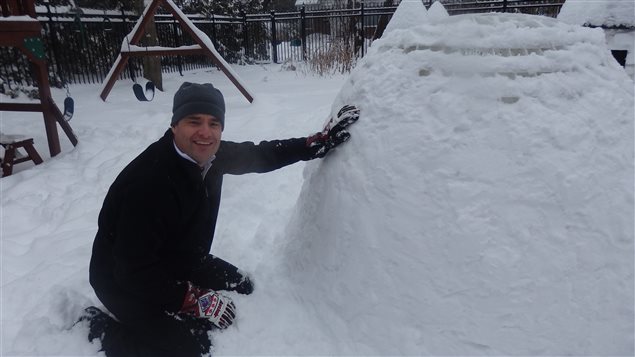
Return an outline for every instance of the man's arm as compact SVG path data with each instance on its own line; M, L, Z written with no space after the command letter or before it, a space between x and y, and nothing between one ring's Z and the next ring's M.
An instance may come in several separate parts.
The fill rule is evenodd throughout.
M346 105L334 116L329 120L323 130L308 137L283 140L263 141L257 145L251 142L236 143L227 141L223 141L220 146L215 164L220 166L221 173L240 174L254 172L268 172L302 160L309 160L325 157L329 151L349 139L351 134L345 129L358 120L360 115L360 110L353 105Z
M299 161L312 159L312 153L306 144L307 138L295 138L284 140L263 141L258 144L251 142L245 142L239 143L227 141L223 141L217 154L217 159L213 165L219 165L223 173L233 174L260 173L272 171Z

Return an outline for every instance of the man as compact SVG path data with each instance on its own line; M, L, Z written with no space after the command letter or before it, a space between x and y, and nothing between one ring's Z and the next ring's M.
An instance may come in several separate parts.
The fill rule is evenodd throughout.
M329 150L347 140L351 135L344 129L359 118L359 111L351 106L342 108L332 128L308 137L283 140L238 143L221 140L225 122L225 105L222 93L210 84L198 84L185 82L174 95L171 127L166 133L131 162L118 176L107 193L98 220L98 231L95 238L90 265L90 282L97 296L114 318L94 307L88 308L82 318L90 323L89 341L100 337L106 356L199 356L208 352L211 344L207 332L213 329L229 327L236 315L236 305L227 297L217 292L224 290L250 295L254 288L250 278L233 265L209 254L218 215L223 175L267 172L301 161L324 157Z

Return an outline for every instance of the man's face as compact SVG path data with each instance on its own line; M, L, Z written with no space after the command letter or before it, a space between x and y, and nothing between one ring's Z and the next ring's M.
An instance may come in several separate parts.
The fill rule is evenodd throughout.
M218 151L221 139L222 129L220 121L213 116L206 114L194 114L185 117L177 122L177 123L172 129L176 145L180 150L188 155L195 160L198 164L202 166Z

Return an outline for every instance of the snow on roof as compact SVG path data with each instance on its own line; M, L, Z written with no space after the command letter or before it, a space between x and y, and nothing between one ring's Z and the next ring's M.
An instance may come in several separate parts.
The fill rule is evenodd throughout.
M346 103L361 108L360 120L350 127L351 139L323 160L306 163L304 185L287 232L285 264L302 300L325 326L340 341L353 341L359 349L350 351L339 345L341 354L466 355L615 355L632 353L633 143L633 83L607 50L602 30L567 24L542 16L491 13L454 16L386 33L357 65L333 103L333 114ZM608 289L612 292L602 305L586 293L598 286L597 297ZM393 335L391 347L383 337L386 333Z
M399 29L404 29L412 27L415 24L420 24L427 21L427 12L421 0L402 0L390 20L384 31L384 34Z
M635 27L635 1L631 0L566 0L559 13L558 18L559 19L570 24L612 27Z

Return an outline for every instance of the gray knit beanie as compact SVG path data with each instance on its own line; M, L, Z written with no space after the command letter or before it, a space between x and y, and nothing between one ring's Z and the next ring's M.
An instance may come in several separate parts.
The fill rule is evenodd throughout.
M214 88L212 84L208 83L201 84L184 82L175 94L173 104L173 113L171 121L171 126L175 126L178 121L191 114L208 114L217 118L220 122L222 128L224 129L225 109L225 104L223 95L218 89Z

